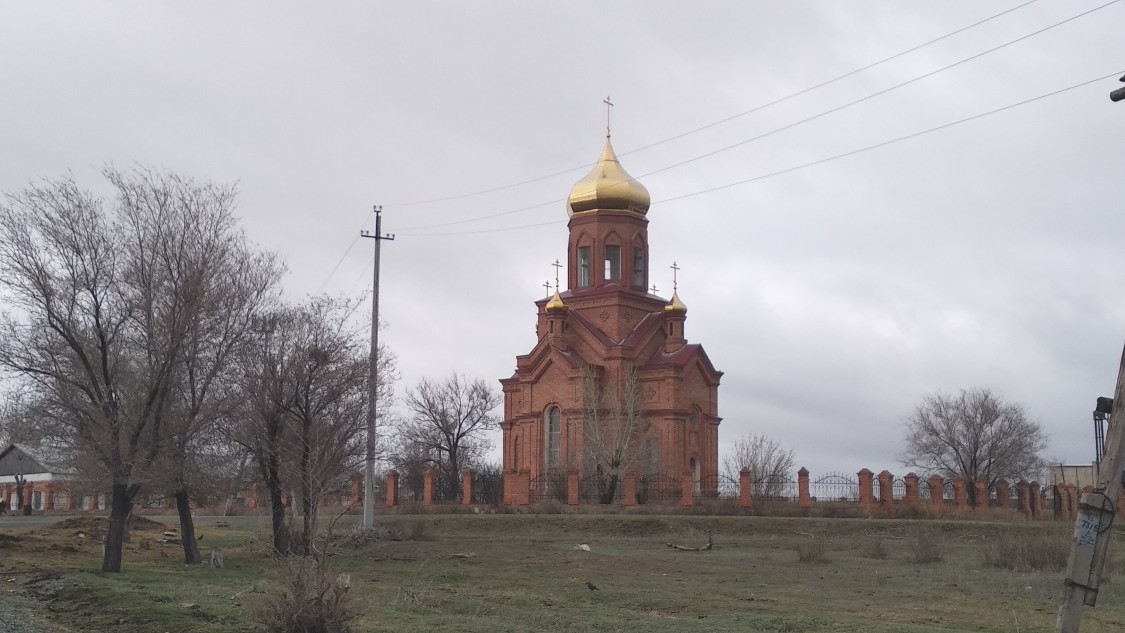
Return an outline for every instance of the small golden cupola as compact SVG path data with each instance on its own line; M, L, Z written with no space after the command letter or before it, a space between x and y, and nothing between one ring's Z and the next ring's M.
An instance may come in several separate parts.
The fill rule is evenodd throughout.
M687 314L687 307L678 296L678 291L674 291L671 299L666 305L664 309L667 314Z
M649 208L651 200L648 190L638 181L632 178L622 167L607 136L604 150L593 170L586 176L574 185L568 198L568 212L570 216L587 211L602 210L623 210L645 215Z
M567 305L564 303L556 286L554 294L550 301L545 306L546 313L563 313L567 311Z

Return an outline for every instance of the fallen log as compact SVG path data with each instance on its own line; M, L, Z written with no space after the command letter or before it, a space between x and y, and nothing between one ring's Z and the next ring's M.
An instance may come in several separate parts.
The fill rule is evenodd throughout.
M698 547L688 547L674 544L670 542L665 544L670 548L680 551L708 551L713 549L713 540L711 531L707 530L708 538L708 542L706 546Z

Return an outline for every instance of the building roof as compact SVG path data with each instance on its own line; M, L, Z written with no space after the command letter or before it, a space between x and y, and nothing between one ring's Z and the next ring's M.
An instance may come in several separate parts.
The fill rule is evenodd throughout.
M25 446L10 443L0 454L0 477L6 476L48 473L53 472L46 460L41 457L33 450Z

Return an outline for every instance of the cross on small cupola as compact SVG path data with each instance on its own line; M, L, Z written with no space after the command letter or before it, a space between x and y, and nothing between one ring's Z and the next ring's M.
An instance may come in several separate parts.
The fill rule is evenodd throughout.
M678 271L681 269L675 261L670 267L673 271L673 294L671 299L664 309L666 315L676 315L681 316L686 315L687 309L686 305L682 302L678 296ZM682 336L682 321L677 335ZM669 333L675 333L675 328L671 328Z
M611 135L611 110L614 105L611 100L611 99L608 95L603 102L607 107L607 118L606 135L608 139Z

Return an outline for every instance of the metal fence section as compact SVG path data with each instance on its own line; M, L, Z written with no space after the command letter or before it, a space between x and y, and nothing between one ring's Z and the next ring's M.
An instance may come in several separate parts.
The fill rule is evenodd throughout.
M695 497L699 499L731 499L740 497L740 483L738 479L720 474L701 479L698 486L695 491Z
M636 503L643 505L668 505L680 503L682 499L682 479L673 476L660 474L650 474L638 478L636 489Z
M551 502L557 502L566 503L568 499L567 476L565 472L548 472L530 480L530 503Z
M504 479L502 471L496 471L476 473L474 480L473 493L473 503L479 505L485 505L500 506L503 501L503 483Z
M906 483L904 479L899 478L895 478L892 483L892 500L897 503L905 500L906 494Z
M597 504L602 503L620 503L624 497L624 475L616 476L591 474L579 479L579 503Z
M797 502L799 497L799 485L797 481L783 477L768 477L758 481L752 481L752 495L755 501L770 502Z
M859 501L859 484L856 478L840 473L830 473L810 482L810 497L813 502L843 502L854 503Z
M925 480L920 480L918 486L918 491L919 501L928 503L931 501L932 497L931 489L929 481ZM940 491L938 493L940 496Z

